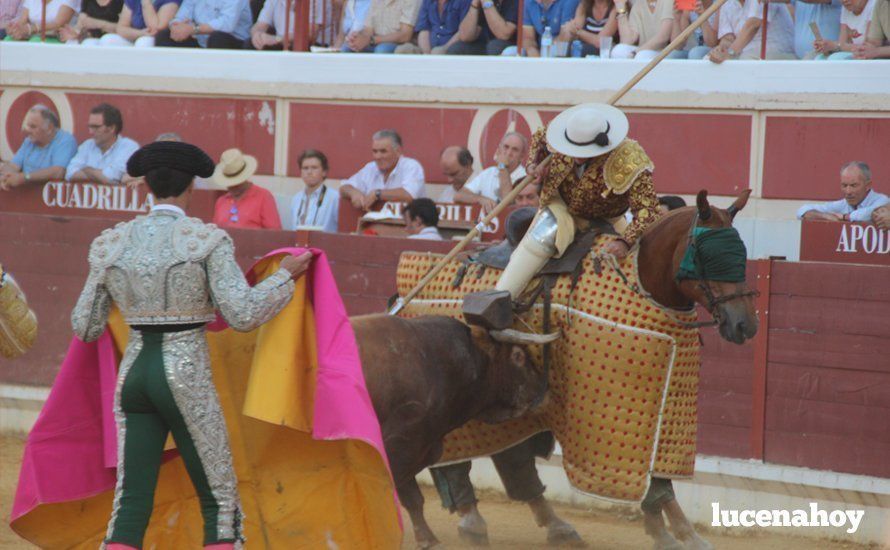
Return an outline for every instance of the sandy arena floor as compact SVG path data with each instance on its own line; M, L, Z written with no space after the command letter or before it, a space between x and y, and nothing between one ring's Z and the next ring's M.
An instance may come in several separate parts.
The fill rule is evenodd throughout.
M546 547L546 534L534 524L530 511L523 505L511 502L497 493L482 493L480 500L480 510L488 523L491 546L494 550L535 550ZM645 534L640 520L633 521L598 511L591 511L559 505L556 512L563 518L573 524L592 549L615 550L652 548ZM0 531L0 548L6 550L35 548L22 540L10 530L7 523L18 475L18 470L24 442L23 436L3 435L0 439L0 515L4 519ZM720 550L756 549L761 550L832 550L869 548L861 545L744 532L744 536L731 536L709 533L705 536ZM446 548L466 548L457 536L456 519L438 505L438 499L431 488L425 488L427 518L431 526ZM404 548L413 548L410 521L405 513L406 531Z

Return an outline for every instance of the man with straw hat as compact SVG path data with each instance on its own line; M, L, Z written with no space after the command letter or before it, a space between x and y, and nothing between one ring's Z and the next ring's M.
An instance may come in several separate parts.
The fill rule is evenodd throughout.
M250 228L255 229L282 229L279 215L274 197L269 191L249 181L257 169L257 158L243 154L239 149L235 148L224 151L212 175L212 181L228 191L216 200L213 223L221 227Z
M629 126L627 118L620 110L609 105L589 103L576 106L563 111L545 128L539 129L532 138L530 153L530 171L541 186L541 208L527 233L514 252L496 287L497 291L508 291L514 300L550 258L561 256L575 236L576 230L585 230L592 219L604 219L612 224L619 236L605 246L604 251L620 259L624 258L647 226L658 217L658 201L652 181L653 164L637 141L627 138ZM554 154L546 170L538 170L535 166L547 153L548 149ZM630 209L634 220L628 224L623 216Z

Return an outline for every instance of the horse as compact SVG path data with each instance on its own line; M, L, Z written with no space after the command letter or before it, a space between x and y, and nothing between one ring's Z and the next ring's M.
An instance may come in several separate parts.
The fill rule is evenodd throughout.
M675 310L691 310L698 304L704 307L715 321L695 324L701 326L716 324L722 338L739 345L755 336L758 326L753 300L754 292L749 290L744 280L709 280L709 265L720 258L708 257L698 246L696 232L731 228L734 217L747 203L751 191L742 192L726 211L709 205L706 190L698 192L695 206L677 209L659 218L640 238L638 251L639 279L639 294L661 306ZM643 501L645 529L659 549L710 548L710 544L699 536L674 498L669 479L655 477ZM548 541L557 544L583 545L575 530L556 516L542 495L529 504L539 525L548 528ZM528 445L520 444L501 453L512 453L511 462L525 465L510 469L508 475L517 476L507 482L513 486L541 486L534 465L534 455ZM458 511L461 516L459 531L462 538L476 544L487 544L487 527L476 505L472 504ZM452 467L448 482L471 487L467 466L456 465L441 467L445 471ZM681 278L677 276L686 255L690 254L694 272ZM737 255L731 261L736 269L744 269L745 254ZM667 529L663 515L668 517L676 538ZM737 249L745 250L738 236L734 234ZM498 468L499 474L504 475L506 468Z

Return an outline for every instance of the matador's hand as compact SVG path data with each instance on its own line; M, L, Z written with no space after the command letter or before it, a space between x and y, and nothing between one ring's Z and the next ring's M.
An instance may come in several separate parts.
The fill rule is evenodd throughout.
M307 270L313 257L311 252L307 251L299 256L295 256L289 255L281 260L280 267L288 270L291 274L292 278L296 279Z

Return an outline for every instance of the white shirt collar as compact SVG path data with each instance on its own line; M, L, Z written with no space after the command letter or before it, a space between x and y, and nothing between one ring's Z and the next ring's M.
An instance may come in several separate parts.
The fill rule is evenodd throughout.
M170 204L156 204L151 207L151 212L162 211L166 211L178 214L184 216L186 215L185 211L181 208L177 206Z

